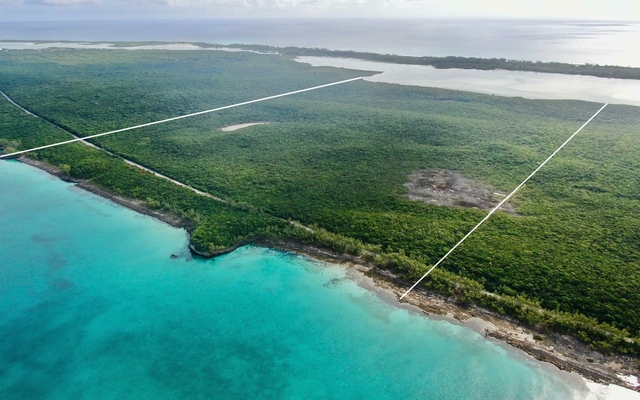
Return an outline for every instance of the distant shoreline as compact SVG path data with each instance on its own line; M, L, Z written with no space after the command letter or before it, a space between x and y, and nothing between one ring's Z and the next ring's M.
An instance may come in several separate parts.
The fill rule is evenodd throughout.
M457 321L461 324L525 352L540 361L551 363L562 370L577 373L588 380L602 384L611 384L634 390L639 388L619 376L637 374L634 358L624 356L601 354L569 336L552 333L545 334L541 340L535 340L539 335L512 319L475 306L470 307L456 304L455 300L418 288L405 298L407 305L415 307L428 315ZM374 282L375 287L370 289L380 290L389 294L389 298L397 299L404 291L409 284L390 272L378 268L361 257L357 257L291 241L257 238L239 243L211 254L202 254L190 245L189 249L195 256L210 258L229 253L242 246L250 244L303 255L321 262L342 265L368 277ZM87 181L72 181L79 188L93 193L132 210L155 218L174 227L184 229L190 234L191 228L187 221L168 213L150 209L145 203L114 194ZM61 179L66 180L59 168L46 163L21 156L19 161L42 170ZM399 306L404 303L395 303Z
M436 88L512 98L522 98L536 100L573 100L634 106L640 106L640 68L629 68L638 78L614 76L601 76L580 70L575 73L559 70L547 71L527 70L532 64L537 68L544 64L525 61L518 61L524 68L503 68L499 65L487 68L492 59L473 59L482 61L479 66L472 63L458 65L463 58L455 57L456 63L444 67L411 62L411 57L357 52L341 52L323 49L289 48L237 44L231 46L199 42L128 42L28 41L0 41L0 48L8 46L8 51L19 51L24 48L33 51L88 51L128 50L133 51L199 51L248 52L287 59L320 68L329 67L371 72L364 80L370 82ZM582 66L555 63L573 68ZM310 53L324 55L290 55ZM511 67L515 64L507 60ZM589 65L591 69L597 66Z
M212 18L175 20L149 19L122 20L8 21L0 28L0 38L19 40L29 39L46 40L50 39L83 41L98 40L147 42L172 41L260 44L276 46L293 46L413 56L458 56L488 58L502 58L519 60L572 63L608 64L640 67L640 56L633 48L640 38L640 22L631 20L520 18L488 18L422 17L400 18L388 16L383 18L293 18L253 19L240 16L232 19Z
M236 51L241 50L269 54L276 54L293 57L306 56L345 58L404 65L412 65L431 66L437 69L466 69L490 71L494 70L517 71L589 76L618 79L640 80L640 68L611 65L588 64L577 64L558 62L529 61L512 59L450 56L441 57L433 56L411 56L344 50L333 50L322 48L292 47L294 46L283 47L264 45L236 43L225 45L213 43L185 41L176 41L168 42L160 41L136 42L110 41L80 41L58 40L51 41L35 40L0 40L0 49L3 43L31 43L35 45L60 43L66 45L60 47L73 48L73 44L83 45L76 48L95 49L119 49L128 48L132 49L199 50L197 49Z

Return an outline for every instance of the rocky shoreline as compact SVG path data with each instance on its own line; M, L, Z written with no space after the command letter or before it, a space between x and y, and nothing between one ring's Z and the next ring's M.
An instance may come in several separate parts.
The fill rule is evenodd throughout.
M612 384L640 391L640 382L634 384L620 376L639 376L638 360L631 357L616 355L605 355L591 349L571 336L556 334L540 334L524 326L511 318L474 306L465 306L457 304L454 299L442 296L420 289L415 289L397 305L405 303L415 307L425 314L443 317L469 327L491 338L504 342L525 352L540 361L551 363L562 370L577 373L589 380L603 384ZM254 243L258 245L302 254L317 260L345 265L372 279L376 287L391 293L397 300L411 284L402 280L389 271L382 270L361 258L337 254L315 247L292 242L271 240L261 240Z
M620 355L606 355L592 350L571 336L549 333L541 334L524 326L511 318L474 306L465 306L457 304L454 299L445 297L416 288L398 305L404 304L415 307L425 314L442 317L462 324L482 333L489 338L493 338L520 349L539 360L550 363L562 370L575 372L592 381L604 384L612 384L640 391L640 381L623 378L629 376L640 376L640 362L634 358ZM333 252L313 246L287 241L268 239L246 240L231 247L210 253L199 252L191 244L189 248L195 256L210 258L229 253L244 245L252 244L304 255L319 261L343 265L371 279L376 289L383 290L391 294L397 299L411 285L388 271L382 270L362 258ZM135 211L155 218L175 227L191 231L192 227L188 222L177 216L151 209L143 202L116 195L86 181L72 181L64 176L59 168L27 157L20 157L19 161L43 170L64 180L74 182L78 187L110 200Z

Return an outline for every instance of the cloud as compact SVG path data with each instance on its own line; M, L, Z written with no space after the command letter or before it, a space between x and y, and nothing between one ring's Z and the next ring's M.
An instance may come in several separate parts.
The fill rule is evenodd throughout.
M102 1L98 0L30 0L26 2L29 4L40 5L63 6L91 5L99 4Z
M388 18L427 15L431 17L432 13L427 9L434 6L438 0L155 0L156 4L164 4L167 10L173 10L177 13L189 13L191 17L199 18L205 15L217 17L222 16L234 18L261 17L272 18L311 18L344 17L352 18L381 17Z
M411 3L430 3L434 0L155 0L154 2L158 4L163 4L171 7L182 8L194 7L213 8L222 6L243 8L247 7L260 8L301 8L312 7L325 8L338 7L361 6L373 7L384 6L398 6Z
M0 0L0 20L33 19L101 19L158 18L166 19L181 18L243 18L336 17L431 18L574 18L640 20L640 1L636 0L557 0L385 0Z

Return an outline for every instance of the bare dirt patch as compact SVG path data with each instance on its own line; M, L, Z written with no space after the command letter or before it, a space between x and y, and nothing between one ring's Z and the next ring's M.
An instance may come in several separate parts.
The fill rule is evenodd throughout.
M248 127L252 126L257 125L269 124L269 122L254 122L252 123L246 123L229 126L221 128L220 130L224 132L229 132L234 131Z
M447 170L428 169L419 171L409 176L410 181L405 184L408 190L407 197L411 200L442 206L454 206L487 210L494 208L508 194L498 191L490 186L465 177L459 173ZM499 210L515 215L515 208L507 202Z

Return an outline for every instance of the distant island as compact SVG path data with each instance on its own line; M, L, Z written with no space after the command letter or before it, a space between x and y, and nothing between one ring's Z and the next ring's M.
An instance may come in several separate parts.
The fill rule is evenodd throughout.
M430 66L439 69L450 69L454 68L463 69L520 71L547 73L554 73L570 75L580 75L621 79L640 79L640 68L591 64L575 64L552 62L513 60L502 58L486 58L450 56L444 57L422 56L409 56L363 52L294 47L279 47L259 45L233 44L228 47L264 52L277 52L284 55L295 56L313 56L351 58L378 62ZM201 47L210 47L210 44L198 43Z
M204 49L211 48L232 48L271 54L279 54L293 57L306 56L350 58L376 62L411 65L431 66L437 69L455 69L499 70L532 72L590 76L605 78L640 80L640 68L611 65L581 64L519 60L500 58L488 58L449 56L444 57L426 56L411 56L342 50L333 50L321 48L312 48L288 46L283 47L264 45L236 43L227 45L203 42L177 42L171 43L156 41L134 42L116 42L111 42L118 47L131 47L176 44L190 44ZM40 44L54 43L50 41L0 40L0 42L24 42ZM104 44L104 42L83 41L82 43L95 44ZM54 41L58 43L79 43L76 41Z

